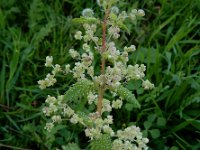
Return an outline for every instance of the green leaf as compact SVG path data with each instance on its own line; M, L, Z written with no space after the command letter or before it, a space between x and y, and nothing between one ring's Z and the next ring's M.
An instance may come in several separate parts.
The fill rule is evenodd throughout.
M66 146L62 146L62 150L81 150L77 144L75 143L70 143Z
M152 137L152 138L156 139L156 138L160 137L160 130L156 129L152 129L151 131L150 129L150 133Z
M68 101L72 102L72 101L74 102L78 100L80 98L85 97L87 96L89 92L94 90L94 86L93 82L90 81L85 79L86 80L82 80L77 82L72 86L69 89L66 93L65 92L64 99L66 99Z
M126 103L125 105L125 109L128 111L132 111L134 107L134 105L129 103Z
M110 13L109 17L111 17L109 18L115 21L117 20L117 15L113 14L115 13Z
M143 130L142 133L144 137L148 137L148 130Z
M175 146L173 146L169 149L172 150L179 150L179 148Z
M105 134L103 135L99 138L92 141L90 145L91 146L91 150L111 150L112 144L111 137L109 135Z
M144 123L144 128L146 129L150 129L151 125L152 127L152 122L146 121Z
M93 122L92 121L86 113L78 111L77 113L79 117L83 119L83 121L87 126L88 127L93 127Z
M150 122L154 122L155 118L156 120L156 115L155 114L151 114L149 115L148 116L148 121Z
M120 85L120 86L117 87L116 92L116 93L124 99L129 103L133 104L133 107L138 108L140 108L140 104L139 103L135 97L135 95L130 91L126 88Z
M129 35L130 33L130 32L127 26L121 22L119 21L118 20L117 24L120 28L124 29Z
M98 23L99 21L99 20L93 17L79 17L81 18L76 18L72 19L72 22L75 23Z
M160 126L165 126L166 124L166 119L162 117L159 117L157 120L157 125Z

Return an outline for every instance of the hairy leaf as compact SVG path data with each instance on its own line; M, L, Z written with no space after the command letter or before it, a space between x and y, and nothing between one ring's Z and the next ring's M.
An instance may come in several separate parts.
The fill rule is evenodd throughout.
M94 90L94 85L91 81L87 80L83 80L76 82L73 86L72 85L66 93L65 92L64 99L66 99L68 101L76 101L80 98L85 97L87 96L89 92Z
M93 17L79 17L81 18L76 18L72 19L72 22L77 23L97 23L99 20Z
M130 91L126 88L122 86L118 86L117 91L116 89L116 93L124 99L128 101L126 102L132 103L130 104L134 104L134 107L139 108L140 108L140 104L139 103L135 97L135 95L131 93L133 92Z
M103 135L99 138L92 141L90 145L91 146L91 150L111 150L112 142L110 136L106 134Z

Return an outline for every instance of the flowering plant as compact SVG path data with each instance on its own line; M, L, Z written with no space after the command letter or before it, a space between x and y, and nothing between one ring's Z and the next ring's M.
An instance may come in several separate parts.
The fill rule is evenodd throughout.
M139 65L139 64L132 65L128 64L129 58L129 53L133 53L136 49L135 45L124 46L124 49L117 47L117 39L120 38L120 32L122 29L128 31L128 29L124 23L127 20L135 20L139 17L143 17L145 14L142 9L134 9L130 12L120 11L115 5L119 0L98 0L97 2L104 12L104 16L103 20L94 17L94 13L92 9L87 8L82 11L82 17L73 19L74 22L82 24L84 31L78 30L73 37L82 44L80 52L72 48L69 51L70 56L77 61L74 66L66 65L62 67L58 64L53 64L53 56L47 56L45 66L53 68L52 72L48 74L44 80L38 80L39 88L43 89L52 86L57 82L56 75L62 73L66 75L72 74L77 82L71 86L65 94L55 97L48 95L46 101L46 105L43 109L43 113L50 118L46 124L45 129L50 132L54 127L55 125L70 122L73 124L81 124L84 128L85 136L90 139L90 150L132 150L147 149L148 138L143 137L139 127L133 125L121 130L115 131L112 127L114 124L114 119L110 112L114 109L120 109L126 102L132 105L136 108L141 108L133 93L126 88L124 86L127 81L134 80L141 80L143 88L146 90L154 88L154 85L148 80L144 80L146 68L144 64ZM96 62L100 57L100 71L94 68L94 61ZM80 110L77 105L78 103L82 103L85 107ZM110 94L112 98L105 97L106 93ZM101 29L101 33L98 37L99 29Z

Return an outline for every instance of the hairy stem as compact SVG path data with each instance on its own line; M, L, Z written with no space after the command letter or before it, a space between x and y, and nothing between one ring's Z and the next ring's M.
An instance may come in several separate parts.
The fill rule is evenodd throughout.
M110 10L109 9L108 7L105 12L104 21L103 19L102 26L102 41L101 56L106 50L106 33L107 19L109 15ZM98 94L99 94L98 96L97 111L100 116L102 111L103 100L105 89L105 79L103 79L102 83L103 81L103 83L99 88ZM106 61L104 57L101 57L101 74L104 78L105 73L105 63Z

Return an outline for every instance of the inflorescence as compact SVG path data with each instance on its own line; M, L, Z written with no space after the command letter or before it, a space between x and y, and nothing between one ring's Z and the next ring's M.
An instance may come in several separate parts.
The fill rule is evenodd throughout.
M129 54L136 51L136 45L130 45L120 48L116 46L116 40L120 38L120 34L123 22L127 19L131 20L135 20L139 17L143 17L146 13L141 9L133 9L130 13L123 11L121 13L117 6L112 6L110 10L106 26L107 26L106 49L102 52L102 37L98 35L97 29L102 25L98 21L94 22L86 21L82 24L84 30L75 31L74 38L78 41L82 41L82 47L79 47L84 51L80 54L78 49L71 48L69 51L70 56L76 61L73 67L68 64L64 66L60 66L59 64L53 64L53 56L47 56L46 59L45 67L52 67L52 72L47 74L46 78L38 81L39 86L42 90L53 85L57 82L56 75L60 73L66 74L72 74L74 78L78 81L88 80L92 81L97 88L102 87L106 90L110 90L113 96L113 100L109 100L103 97L102 104L102 110L100 115L98 112L92 112L83 117L80 113L73 109L67 101L65 95L59 95L57 98L49 95L45 101L46 105L43 109L44 116L50 117L50 121L46 123L45 130L50 131L57 124L59 124L67 120L73 124L82 124L85 128L85 135L92 140L100 138L102 134L107 134L114 139L112 145L112 150L138 150L147 149L148 139L143 137L139 127L133 125L128 127L123 130L114 131L110 126L114 123L113 116L109 114L113 109L121 109L125 102L123 97L117 96L116 88L120 86L125 82L132 80L142 80L142 87L146 90L153 89L155 85L145 78L146 65L142 64L136 64L134 65L128 64L129 58ZM99 53L101 58L105 59L110 64L105 67L105 73L103 74L96 75L93 63L95 57L95 53ZM87 92L88 105L98 105L98 90ZM82 11L82 16L85 20L94 18L94 10L87 8ZM103 0L98 0L97 3L102 7L106 8L108 2ZM107 116L103 115L106 111Z

